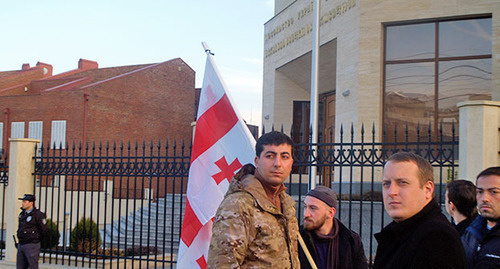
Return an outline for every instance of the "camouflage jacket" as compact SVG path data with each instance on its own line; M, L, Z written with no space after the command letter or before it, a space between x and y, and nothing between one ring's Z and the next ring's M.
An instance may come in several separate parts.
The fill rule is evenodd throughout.
M282 212L269 201L261 184L253 175L248 175L239 180L233 179L223 201L218 209L214 220L208 258L208 268L271 268L275 269L282 268L300 268L297 246L298 224L295 215L295 200L283 191L279 194L281 202Z

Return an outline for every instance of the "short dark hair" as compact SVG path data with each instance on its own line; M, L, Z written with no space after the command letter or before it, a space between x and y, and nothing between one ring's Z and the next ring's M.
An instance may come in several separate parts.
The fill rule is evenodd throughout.
M402 162L412 162L416 164L419 170L420 181L420 185L423 186L428 181L434 182L433 168L429 161L416 154L409 152L397 152L389 157L388 162L393 162L397 163Z
M497 167L490 167L484 170L479 173L476 179L476 183L477 185L477 181L480 177L492 175L500 176L500 166L495 166Z
M448 197L449 201L453 203L456 207L459 213L463 215L468 218L473 216L476 212L476 207L477 203L476 196L476 188L474 184L470 181L466 180L455 180L449 183L448 183L446 187L448 192Z
M264 145L279 145L286 144L292 146L293 146L293 142L290 137L285 134L281 132L276 131L272 131L263 135L257 140L255 148L256 152L256 156L258 156L259 157L262 152L264 148Z

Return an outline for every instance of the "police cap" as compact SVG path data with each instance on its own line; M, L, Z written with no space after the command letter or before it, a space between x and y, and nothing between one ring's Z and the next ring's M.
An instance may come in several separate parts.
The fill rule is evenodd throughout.
M35 195L29 194L24 194L24 196L18 199L21 200L25 200L33 202L36 200Z

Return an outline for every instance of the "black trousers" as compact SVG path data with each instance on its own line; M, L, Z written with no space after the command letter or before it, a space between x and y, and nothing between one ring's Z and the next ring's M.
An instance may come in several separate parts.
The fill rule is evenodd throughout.
M19 244L18 247L16 267L18 269L24 269L28 268L33 269L38 269L38 263L40 252L40 243L31 243L27 244Z

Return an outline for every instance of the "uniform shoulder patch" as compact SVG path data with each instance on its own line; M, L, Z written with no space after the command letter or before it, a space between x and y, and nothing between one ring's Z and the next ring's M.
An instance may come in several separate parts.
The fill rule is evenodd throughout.
M42 218L42 223L45 225L47 222L45 218L43 220Z

